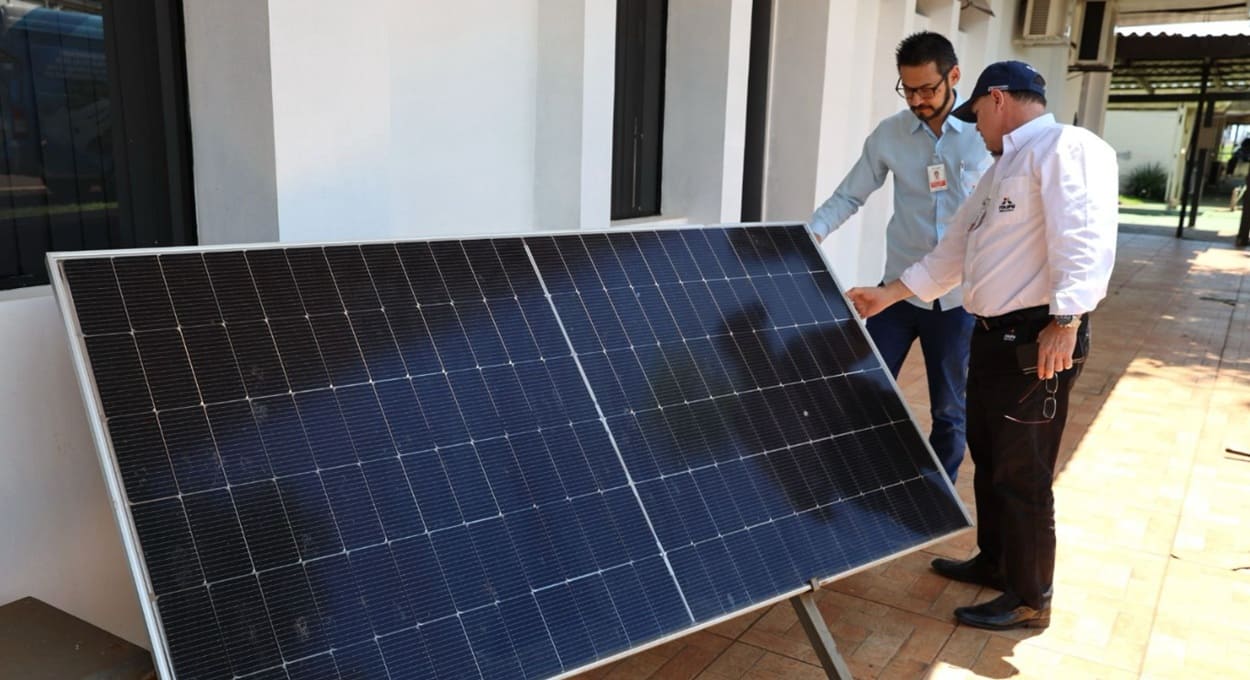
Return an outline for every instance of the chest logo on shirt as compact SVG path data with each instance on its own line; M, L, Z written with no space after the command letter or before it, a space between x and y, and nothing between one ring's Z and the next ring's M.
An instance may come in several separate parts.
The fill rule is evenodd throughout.
M1013 212L1016 208L1015 203L1011 201L1009 197L1004 197L998 207L998 213L1006 213Z

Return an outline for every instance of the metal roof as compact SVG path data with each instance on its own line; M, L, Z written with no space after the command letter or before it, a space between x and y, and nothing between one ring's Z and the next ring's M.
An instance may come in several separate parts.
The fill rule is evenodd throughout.
M1204 64L1210 60L1209 94L1234 99L1250 98L1250 34L1183 34L1173 32L1165 34L1153 33L1119 35L1116 45L1116 60L1112 73L1111 96L1134 95L1160 97L1173 101L1187 98L1192 101L1201 88ZM1241 24L1246 32L1250 33L1250 22L1229 22Z
M1239 21L1223 21L1199 22L1176 24L1158 24L1131 26L1117 26L1116 34L1123 36L1148 36L1152 37L1173 36L1185 37L1214 36L1250 36L1250 19Z

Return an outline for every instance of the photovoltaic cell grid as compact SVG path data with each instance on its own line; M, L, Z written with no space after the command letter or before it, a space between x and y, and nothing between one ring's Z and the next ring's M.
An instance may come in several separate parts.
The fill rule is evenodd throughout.
M553 236L66 258L59 262L73 304L169 657L177 677L320 678L533 677L557 675L770 599L963 529L968 521L802 226L685 229Z

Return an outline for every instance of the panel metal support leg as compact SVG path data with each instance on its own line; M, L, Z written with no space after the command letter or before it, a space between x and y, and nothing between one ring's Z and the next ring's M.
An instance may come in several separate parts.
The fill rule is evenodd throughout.
M790 598L790 601L795 610L801 624L828 677L835 680L853 680L848 667L836 648L835 643L814 598L814 593L819 587L818 580L812 579L812 590Z

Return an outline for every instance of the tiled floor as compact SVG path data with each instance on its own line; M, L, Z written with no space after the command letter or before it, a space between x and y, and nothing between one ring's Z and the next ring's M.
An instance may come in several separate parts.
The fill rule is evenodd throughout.
M934 555L966 557L976 550L972 533L839 581L818 593L819 606L855 678L1245 678L1250 671L1250 254L1225 245L1122 233L1112 289L1094 319L1092 358L1077 386L1055 486L1059 548L1052 625L1044 631L994 633L955 625L950 610L997 594L935 576L927 568ZM790 605L776 605L586 673L582 678L824 678ZM927 430L927 403L922 365L912 356L898 382ZM959 493L971 504L972 464L966 460L958 480Z

